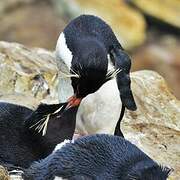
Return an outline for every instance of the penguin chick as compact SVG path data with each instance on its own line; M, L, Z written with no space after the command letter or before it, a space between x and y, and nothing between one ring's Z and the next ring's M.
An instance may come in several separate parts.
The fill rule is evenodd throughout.
M24 180L52 180L57 179L80 180L105 180L103 179L117 180L166 180L169 175L171 170L158 164L133 144L123 138L115 136L102 134L100 135L95 135L87 136L80 138L76 140L72 143L68 143L50 155L46 158L38 162L33 163L30 168L26 169L24 173Z
M1 102L0 105L0 165L5 166L8 170L17 169L27 168L33 161L41 159L46 157L52 152L56 145L62 142L66 139L71 139L73 136L75 128L75 123L77 107L72 108L66 111L61 114L61 112L54 114L49 117L49 121L47 125L47 130L46 134L42 137L42 130L40 131L37 130L39 124L45 121L43 118L48 113L53 112L62 106L66 105L66 103L62 103L57 105L48 105L42 104L34 111L26 107L8 103Z

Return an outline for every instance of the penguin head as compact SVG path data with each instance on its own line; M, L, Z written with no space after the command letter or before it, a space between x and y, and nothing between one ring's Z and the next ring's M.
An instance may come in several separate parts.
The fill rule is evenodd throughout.
M71 73L73 74L74 73L78 75L78 77L71 77L72 85L72 86L74 90L74 97L81 99L85 97L89 94L96 92L106 81L107 68L108 66L107 53L105 47L100 43L96 40L90 39L84 39L86 40L81 40L77 45L77 50L73 57L71 68Z
M89 94L93 93L99 89L105 81L104 71L99 71L95 69L85 69L85 70L80 77L81 78L72 78L72 84L74 91L75 94L77 98L83 98L87 96Z

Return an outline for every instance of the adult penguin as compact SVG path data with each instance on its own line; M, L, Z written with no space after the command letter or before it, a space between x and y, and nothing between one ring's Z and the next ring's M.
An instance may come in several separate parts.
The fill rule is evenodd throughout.
M120 97L122 102L121 114L115 130L115 135L122 135L118 127L122 118L124 114L125 108L134 111L137 109L131 89L131 82L130 77L131 59L124 50L121 45L117 39L110 26L106 24L103 20L95 16L91 15L81 15L73 20L66 26L64 30L60 35L57 42L56 51L56 59L58 64L59 60L63 60L67 66L69 70L69 74L71 78L71 83L74 91L74 95L68 99L69 102L66 108L79 105L82 99L88 95L88 94L93 93L99 89L104 83L116 76L118 88L120 93Z

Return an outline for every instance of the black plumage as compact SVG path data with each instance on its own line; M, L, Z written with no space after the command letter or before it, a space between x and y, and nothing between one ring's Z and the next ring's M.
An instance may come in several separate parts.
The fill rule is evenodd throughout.
M76 104L80 103L80 100L75 103L76 97L81 99L88 95L88 94L93 93L99 89L103 84L115 76L116 76L118 88L120 93L120 97L122 102L122 115L124 112L125 108L133 111L137 109L131 89L130 71L131 65L131 59L124 50L121 45L117 39L110 26L97 16L89 15L81 15L70 22L65 28L58 41L56 50L57 60L58 57L65 58L64 61L69 67L71 74L78 75L78 77L71 77L72 84L74 91L74 96L70 100L70 105ZM60 49L63 45L64 41L62 38L62 34L65 40L68 50L71 55L67 57L62 55L64 49ZM116 68L108 73L110 66ZM123 133L116 133L116 135L120 135ZM110 57L110 61L108 60L108 56ZM119 119L119 123L123 116Z
M118 87L120 91L122 103L130 110L135 110L136 106L133 97L130 87L130 81L129 74L131 65L131 61L128 55L126 54L109 25L108 25L101 19L95 16L91 15L81 15L75 19L70 22L66 27L63 32L64 32L67 45L73 55L72 64L72 69L83 77L83 76L87 70L90 73L94 74L95 78L91 78L94 80L98 79L101 74L104 79L100 84L104 83L106 80L106 76L108 68L108 62L107 55L110 54L113 65L121 70L118 74L117 81ZM88 72L87 72L87 77L92 75L88 75ZM83 94L87 95L89 92ZM82 70L85 71L83 74ZM99 88L99 86L96 87ZM81 91L81 89L78 90Z
M66 139L71 139L74 133L75 127L75 117L77 108L72 108L66 111L62 115L60 111L56 114L52 114L49 119L46 135L42 136L42 131L38 132L37 128L39 124L38 122L43 123L42 119L48 114L54 112L62 106L66 105L66 103L55 105L48 105L42 104L34 111L26 107L8 103L1 102L0 105L0 164L6 167L10 170L18 167L21 168L27 168L33 161L41 159L46 157L52 152L56 145L62 142Z
M31 180L52 180L56 177L60 177L65 179L74 180L102 180L106 179L113 180L130 180L134 179L139 180L166 180L170 172L170 169L159 165L134 145L129 142L123 138L115 136L109 135L104 135L94 135L83 137L78 139L72 143L68 143L58 150L50 155L46 158L40 161L35 163L29 168L25 170L24 175L24 179Z

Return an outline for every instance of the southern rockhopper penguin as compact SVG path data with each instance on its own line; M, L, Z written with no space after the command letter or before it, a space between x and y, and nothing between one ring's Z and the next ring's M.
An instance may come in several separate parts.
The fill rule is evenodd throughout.
M91 15L81 15L73 20L66 26L64 30L60 35L57 42L56 51L56 56L57 64L62 59L69 69L68 76L71 77L71 83L74 91L74 95L68 99L69 103L67 107L75 106L80 104L81 100L89 94L93 93L99 89L104 83L116 76L118 88L120 93L120 97L122 102L122 108L120 118L118 123L118 127L122 118L124 114L125 107L130 110L134 111L137 109L131 89L130 71L131 65L131 59L123 49L121 45L118 41L110 26L106 24L103 20L95 16ZM115 134L122 135L121 131L116 127Z
M1 102L0 105L0 165L4 166L9 170L16 169L20 169L27 168L34 161L42 159L51 154L54 149L56 145L62 142L66 139L72 139L75 129L75 124L77 107L71 108L64 112L57 110L61 107L65 107L67 103L63 103L56 105L50 105L42 104L38 106L36 110L32 110L26 107L8 103ZM46 115L48 115L50 114L46 132L43 136L43 124L46 123Z
M26 169L23 174L23 180L54 180L58 179L79 180L106 180L104 179L113 180L166 180L171 172L171 169L167 167L163 167L153 160L133 144L123 138L115 136L102 134L100 135L94 135L82 137L78 139L71 143L67 143L62 146L46 158L38 162L33 163L30 168Z

